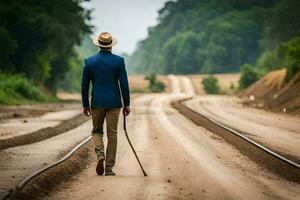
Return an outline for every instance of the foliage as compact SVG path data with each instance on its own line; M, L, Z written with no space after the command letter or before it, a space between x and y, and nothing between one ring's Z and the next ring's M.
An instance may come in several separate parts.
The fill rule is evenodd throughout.
M156 76L156 74L155 73L151 73L145 76L145 80L148 80L149 81L149 85L148 87L151 92L160 92L164 91L165 87L165 84L159 81L157 81Z
M49 100L49 97L45 94L37 87L32 84L24 75L16 74L12 75L10 74L0 73L0 104L15 104L23 102L38 101L44 101Z
M211 0L179 0L166 2L164 7L159 12L159 23L154 27L149 28L148 37L137 45L136 51L132 54L129 64L129 71L133 73L142 73L147 72L185 74L186 73L212 73L238 71L240 66L246 63L254 64L257 58L263 50L261 43L264 31L264 23L270 10L278 0L255 0L233 1Z
M274 50L265 52L258 58L256 66L261 70L262 74L264 74L270 71L278 69L283 67L284 65L283 59L280 55L277 49Z
M290 80L296 73L300 71L300 37L295 37L289 41L279 46L278 51L285 56L284 57L284 62L287 69L287 73L286 80Z
M297 39L292 39L300 36L300 1L296 0L253 0L233 1L211 0L179 0L175 1L168 1L159 12L159 23L155 26L148 29L148 38L139 42L135 51L131 56L129 60L129 72L134 73L139 73L152 72L165 74L168 73L183 74L192 73L221 73L235 71L239 71L241 66L248 64L256 68L250 71L249 66L243 70L246 70L244 86L255 80L257 76L261 76L270 71L279 68L286 67L288 71L287 76L288 81L299 69L299 59ZM251 79L246 78L251 75Z
M86 22L89 18L90 12L83 9L80 5L81 0L42 0L44 1L34 0L29 1L21 0L0 0L0 49L1 53L0 60L0 69L6 72L21 73L38 84L45 84L54 94L58 83L70 69L70 64L69 60L77 56L74 51L74 45L79 43L83 35L90 32L91 27Z
M249 64L246 64L242 66L241 71L241 76L239 82L239 87L242 88L246 88L259 79L259 75L254 68L254 67Z
M17 47L17 43L16 40L13 39L8 31L4 26L0 26L0 46L1 50L0 57L0 69L4 69L5 67L8 71L13 65L9 57L11 55L12 55Z
M300 0L282 0L277 4L275 5L270 14L267 20L266 26L266 34L264 38L265 42L265 46L268 50L273 49L277 47L282 43L286 42L292 38L300 35L300 11L299 13L300 5Z
M70 69L65 75L63 79L59 80L58 84L58 88L68 92L79 92L81 88L81 83L83 64L84 59L96 53L97 52L97 48L92 44L90 35L85 35L81 43L81 45L75 47L75 51L78 57L74 57L69 60Z
M261 55L257 63L257 68L264 74L270 71L284 67L287 68L287 73L286 80L290 80L300 69L300 36L293 38L287 42L281 43L278 47L271 51L268 51Z
M219 84L218 79L212 76L208 76L210 77L207 77L202 80L202 84L207 94L219 94L221 91Z
M141 88L133 88L131 87L130 89L130 93L144 93L147 91L145 89Z

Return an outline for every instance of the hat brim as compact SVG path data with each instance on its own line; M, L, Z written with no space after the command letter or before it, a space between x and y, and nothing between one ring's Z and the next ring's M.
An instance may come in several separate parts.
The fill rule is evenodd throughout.
M98 47L109 48L117 44L118 42L116 38L112 37L112 43L108 45L104 45L100 44L98 40L98 36L96 36L95 38L94 36L93 43L94 45Z

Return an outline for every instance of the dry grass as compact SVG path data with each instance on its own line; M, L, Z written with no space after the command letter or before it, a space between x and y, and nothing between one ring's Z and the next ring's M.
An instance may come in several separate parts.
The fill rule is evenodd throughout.
M149 82L144 79L144 75L129 75L129 82L131 90L131 92L135 93L136 92L141 92L148 93L149 91L148 87L148 83ZM240 76L240 75L236 73L234 74L213 74L213 76L217 78L219 81L221 88L226 91L230 88L231 84L233 84L237 87L238 83ZM196 75L184 75L191 79L193 85L195 89L197 94L205 94L205 91L203 90L201 82L203 78L207 77L209 75L203 74L200 74ZM170 81L167 76L161 75L157 75L157 79L162 82L166 85L165 91L163 92L171 92L171 85Z
M148 88L148 82L149 81L145 80L145 75L129 75L128 77L130 89L131 93L150 93L149 89ZM217 78L218 78L221 88L226 90L230 87L231 83L232 83L237 86L240 75L238 74L214 74L213 76ZM209 76L204 74L203 74L200 74L196 75L184 75L191 79L193 85L195 89L197 94L205 94L204 90L203 90L201 82L203 78ZM80 101L81 99L81 95L77 93L73 94L61 91L58 94L58 98L64 100L75 100ZM164 92L166 93L170 93L171 91L171 83L167 75L157 75L157 80L162 82L166 85Z
M230 87L233 83L236 88L238 86L239 78L240 78L240 74L236 73L233 73L229 74L213 74L211 75L218 79L220 85L223 91L230 91ZM197 94L205 94L205 92L202 86L202 79L209 76L208 74L199 74L197 75L186 75L190 78L195 89Z
M146 80L144 75L129 75L128 77L129 81L130 89L132 93L148 93L150 92L148 88L148 81ZM157 77L158 81L160 81L164 83L166 87L164 92L171 92L171 89L170 82L167 76L158 75Z
M144 79L144 75L129 75L128 78L130 88L131 92L149 92L148 89L148 81Z

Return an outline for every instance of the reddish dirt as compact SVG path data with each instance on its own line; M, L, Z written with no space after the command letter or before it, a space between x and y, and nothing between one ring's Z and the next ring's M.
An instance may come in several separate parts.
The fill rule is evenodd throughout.
M281 89L278 92L276 100L270 101L270 107L275 110L279 111L285 108L287 112L292 113L299 114L300 116L300 72L294 76L291 81L290 81Z
M245 104L249 105L254 107L261 108L278 112L287 113L298 115L300 115L300 72L293 77L288 83L285 83L285 78L286 72L287 71L284 69L273 71L266 75L262 78L237 95L241 97Z

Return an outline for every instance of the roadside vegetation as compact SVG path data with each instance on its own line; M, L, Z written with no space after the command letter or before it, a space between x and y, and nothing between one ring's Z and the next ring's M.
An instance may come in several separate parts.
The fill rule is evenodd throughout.
M72 93L76 93L80 92L81 88L82 71L83 67L83 63L84 59L90 56L95 54L98 51L96 47L91 43L91 39L90 35L85 35L82 40L80 45L76 45L75 48L75 52L78 56L71 58L69 62L70 66L70 70L66 73L63 79L59 80L58 85L58 89L68 92Z
M149 82L148 88L150 92L160 92L164 91L165 87L165 84L157 80L156 74L155 73L151 73L145 76L145 80L148 80Z
M27 103L40 102L49 101L53 101L57 100L53 97L51 98L47 95L38 87L37 87L31 82L23 75L15 74L13 75L0 73L0 104L12 105L14 104Z
M3 99L15 99L18 103L23 98L38 101L47 99L40 88L44 88L50 96L55 96L61 82L67 78L72 78L68 72L74 71L74 63L78 62L78 53L74 47L80 44L83 37L91 32L91 27L88 23L90 16L90 11L83 9L80 4L81 0L68 0L64 1L56 0L31 1L15 0L13 1L5 0L0 2L0 53L1 86L0 91ZM7 103L12 104L16 101L2 100L2 103Z
M263 53L254 66L247 64L242 67L241 71L240 88L242 89L247 87L266 74L271 71L283 68L286 68L287 72L286 74L285 81L287 82L291 80L295 74L300 71L300 37L295 37L288 41L281 44L276 48L274 50Z
M259 74L255 68L249 64L246 64L242 66L241 71L241 77L239 81L239 89L243 89L249 87L249 86L260 78Z
M212 0L178 0L176 1L167 1L159 11L158 24L148 29L148 37L139 43L132 55L125 55L129 73L145 74L149 83L149 92L159 92L164 90L165 85L157 80L155 74L185 74L241 72L240 86L233 86L233 90L245 88L268 72L281 68L287 68L286 82L292 79L295 74L300 71L300 0L252 0L234 1ZM38 90L54 97L59 89L71 92L79 92L80 86L83 59L97 51L90 42L90 34L93 28L90 23L91 10L85 10L81 5L82 0L45 0L41 1L3 0L0 4L0 70L5 79L11 76L26 82ZM16 95L23 96L30 99L30 95L17 93L24 90L13 91L14 87L7 89L2 86L0 92L3 97L13 96L18 99ZM46 99L38 97L31 99L37 101ZM132 91L143 92L137 88L133 88ZM10 103L15 102L7 100L3 103ZM1 80L4 85L5 80Z
M256 80L272 70L280 68L286 68L288 72L286 78L288 82L300 69L299 55L300 17L300 1L296 0L253 0L233 1L213 0L209 1L187 0L179 0L177 1L168 1L163 8L159 10L159 21L158 25L149 28L148 33L149 37L139 43L136 50L129 59L130 72L135 73L149 73L153 72L157 73L166 74L170 73L175 74L221 73L234 72L238 72L242 70L241 84L240 88L246 87Z
M202 84L204 89L207 94L219 94L221 93L221 89L219 84L218 79L212 76L208 76L210 77L207 77L202 80Z
M147 90L142 88L136 87L132 88L130 88L130 93L146 93L147 91Z
M276 48L270 51L265 52L258 60L257 64L256 65L257 69L260 70L260 74L265 74L270 71L282 68L286 68L287 70L286 80L289 81L299 70L300 72L300 36L297 36L286 42L282 43Z

